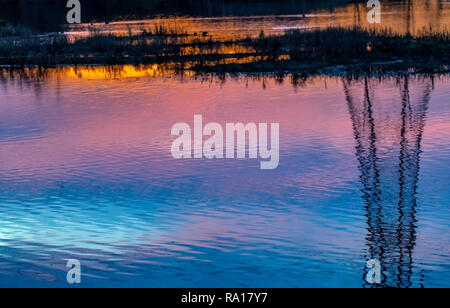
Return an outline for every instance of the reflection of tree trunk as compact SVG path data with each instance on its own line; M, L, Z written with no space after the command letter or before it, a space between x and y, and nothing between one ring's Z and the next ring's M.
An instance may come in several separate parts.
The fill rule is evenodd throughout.
M368 235L367 239L368 251L368 259L377 259L381 262L383 273L383 286L396 287L411 287L412 265L413 265L412 254L416 240L415 231L416 227L415 222L417 185L419 174L420 150L427 108L432 87L431 80L426 80L421 83L423 87L420 93L411 98L410 89L410 78L398 79L396 85L389 81L380 82L366 78L361 82L344 81L344 89L352 122L356 144L356 155L358 159L367 219ZM402 86L401 93L397 100L393 100L388 91L397 89L400 82ZM383 87L382 91L388 94L384 96L378 95L377 86ZM420 85L415 88L420 89Z
M360 6L358 0L354 0L354 26L355 28L361 25L361 19Z
M406 28L406 32L407 34L411 34L411 24L413 24L413 30L414 28L414 13L413 2L412 0L408 0L407 5L407 9Z

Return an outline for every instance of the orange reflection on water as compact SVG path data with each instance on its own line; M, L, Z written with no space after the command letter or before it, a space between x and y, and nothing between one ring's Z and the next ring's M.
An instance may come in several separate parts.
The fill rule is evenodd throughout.
M356 25L369 28L390 29L398 33L410 33L414 34L423 29L431 29L435 31L442 31L450 28L450 3L438 0L431 0L427 1L417 0L410 0L401 2L393 2L381 1L381 24L369 24L366 17L369 10L366 6L367 3L351 4L344 8L337 8L333 23L342 26L352 26ZM312 23L325 23L325 17L319 17ZM324 11L317 15L319 16L328 14Z
M108 67L102 66L93 66L71 67L63 68L55 71L54 74L62 73L69 78L94 79L106 79L129 78L151 77L164 76L175 73L175 66L168 64L162 65L156 64L151 65L143 65L139 66L129 65L120 66L120 65ZM187 71L186 75L190 75Z
M415 33L424 28L440 31L450 28L450 5L447 1L431 0L426 1L418 0L392 2L382 1L382 22L378 25L372 25L367 22L366 14L370 11L366 6L366 2L357 4L351 3L344 7L337 7L331 10L320 10L308 14L272 16L227 17L205 18L179 17L158 18L143 20L113 22L109 24L100 23L76 25L70 27L66 33L70 38L85 37L95 33L113 34L118 36L133 34L149 33L156 34L163 32L170 35L177 34L183 34L178 39L186 42L203 41L211 39L218 41L227 41L252 37L258 37L263 30L265 35L282 34L289 29L307 29L322 28L330 26L338 26L347 27L351 26L372 27L383 29L387 28L400 33Z
M88 66L63 66L51 69L45 69L34 67L26 67L18 69L12 68L5 68L0 71L0 79L5 80L9 78L23 80L65 80L70 81L70 79L95 80L123 79L130 78L154 77L163 76L178 75L182 74L176 69L180 66L176 63L167 63L165 64L139 65ZM183 71L182 76L194 76L194 73L189 71ZM90 84L84 84L87 86Z

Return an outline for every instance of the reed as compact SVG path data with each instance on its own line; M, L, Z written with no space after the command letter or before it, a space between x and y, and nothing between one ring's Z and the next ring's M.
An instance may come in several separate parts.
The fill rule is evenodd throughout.
M369 70L373 67L392 62L398 63L391 69L402 69L413 68L417 70L433 71L448 70L450 63L450 31L435 32L430 29L424 29L416 35L399 34L386 30L376 31L357 28L332 28L309 31L292 30L278 36L268 36L261 34L257 37L240 40L216 41L209 37L177 32L162 25L152 30L143 30L136 34L130 30L128 35L119 36L92 31L88 37L69 41L64 35L38 36L23 28L7 25L0 28L0 65L36 65L45 66L99 64L150 64L177 63L184 69L213 72L271 72L316 70L334 66L351 66Z

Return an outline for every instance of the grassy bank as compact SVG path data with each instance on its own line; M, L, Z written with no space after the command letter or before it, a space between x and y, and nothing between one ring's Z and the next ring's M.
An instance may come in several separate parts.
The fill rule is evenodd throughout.
M356 29L333 28L324 30L304 31L288 31L284 35L267 37L261 32L260 37L234 41L213 41L207 35L197 34L177 33L160 26L157 31L144 31L124 36L105 35L100 33L93 33L87 37L71 41L63 35L37 36L24 29L16 29L4 25L0 30L0 65L12 65L16 66L35 65L46 67L61 65L120 64L173 64L181 70L189 69L201 72L233 73L272 72L291 72L314 73L325 70L342 70L349 69L369 72L374 70L382 72L412 70L419 72L438 72L447 71L450 64L450 32L437 33L430 31L424 31L416 36L395 34L387 31L379 32Z
M338 70L364 71L368 72L375 71L382 73L411 70L417 72L447 72L450 67L450 35L449 31L438 33L425 30L416 36L395 34L388 31L369 31L361 29L352 29L333 28L324 30L306 31L295 30L286 32L283 36L266 37L261 36L256 39L249 39L244 42L252 47L259 56L259 60L251 63L231 64L218 64L196 68L214 71L261 71L299 71L316 73L322 71L330 72Z

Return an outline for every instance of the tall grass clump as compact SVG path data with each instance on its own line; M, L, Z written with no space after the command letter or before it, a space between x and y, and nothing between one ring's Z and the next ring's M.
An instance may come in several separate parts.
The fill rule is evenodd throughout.
M386 61L400 59L405 61L414 60L425 61L431 57L437 59L447 59L450 54L450 37L448 31L442 32L424 31L414 36L406 34L395 34L389 30L371 30L357 29L329 28L329 29L310 31L302 31L298 30L288 31L283 37L273 40L277 41L281 40L281 45L285 47L292 60L304 62L313 61L315 62L320 61L330 63L338 63L342 64L363 61Z

